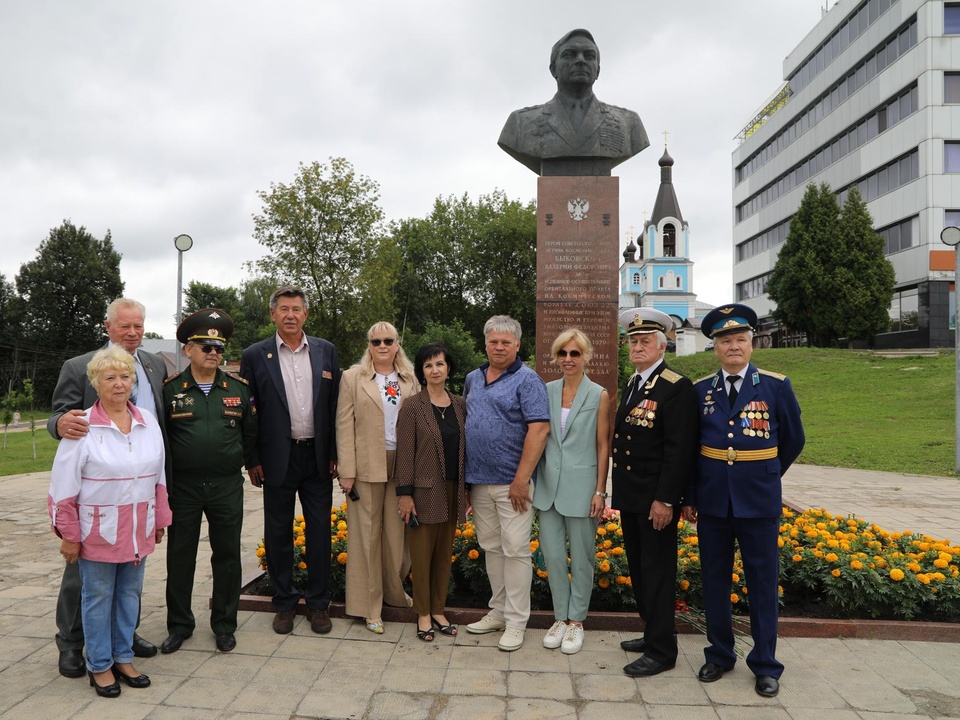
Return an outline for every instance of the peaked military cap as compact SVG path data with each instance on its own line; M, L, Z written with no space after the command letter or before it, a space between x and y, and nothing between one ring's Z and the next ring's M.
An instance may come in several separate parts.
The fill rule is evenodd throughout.
M701 330L708 338L712 338L729 333L752 330L757 326L757 314L753 309L746 305L734 303L715 308L708 313L701 322Z
M177 339L182 343L194 342L203 345L210 345L223 347L232 335L234 330L234 322L230 316L222 310L214 308L206 308L190 315L181 322L176 332Z
M620 315L620 323L627 335L644 334L659 331L665 333L670 332L674 326L674 322L670 316L663 312L649 307L638 307L625 310Z

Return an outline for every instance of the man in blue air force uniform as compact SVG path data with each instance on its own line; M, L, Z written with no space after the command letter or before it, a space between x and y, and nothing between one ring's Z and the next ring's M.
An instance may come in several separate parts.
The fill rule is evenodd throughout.
M721 363L721 371L695 382L700 428L700 453L697 471L685 494L683 511L686 519L697 522L708 642L699 680L712 683L733 667L736 660L732 622L731 583L735 541L739 543L749 595L751 629L754 645L745 662L756 677L754 690L764 698L777 695L783 666L776 658L779 566L778 539L782 500L781 477L800 454L805 442L799 406L789 380L783 375L758 369L750 361L756 313L746 305L732 304L714 309L702 320L702 332L714 340L714 351Z

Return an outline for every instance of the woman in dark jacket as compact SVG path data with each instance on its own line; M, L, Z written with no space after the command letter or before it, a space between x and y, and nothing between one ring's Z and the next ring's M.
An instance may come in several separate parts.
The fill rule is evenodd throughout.
M406 524L413 574L413 608L418 614L417 637L426 642L434 640L434 628L446 635L456 635L458 629L449 623L444 614L451 567L451 549L457 523L464 521L468 501L464 481L464 428L466 409L465 400L446 391L445 384L454 367L450 351L441 344L431 344L419 349L414 365L416 377L425 388L401 407L397 427L396 487L400 515Z

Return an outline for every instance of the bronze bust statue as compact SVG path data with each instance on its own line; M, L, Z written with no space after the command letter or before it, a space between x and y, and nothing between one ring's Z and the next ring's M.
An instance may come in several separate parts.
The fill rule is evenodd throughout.
M591 33L584 29L575 29L563 36L552 48L549 68L557 83L557 94L547 103L521 109L510 113L497 144L506 152L539 175L548 176L568 175L609 176L612 168L637 154L650 144L639 116L636 112L601 102L593 95L593 85L599 74L599 51Z

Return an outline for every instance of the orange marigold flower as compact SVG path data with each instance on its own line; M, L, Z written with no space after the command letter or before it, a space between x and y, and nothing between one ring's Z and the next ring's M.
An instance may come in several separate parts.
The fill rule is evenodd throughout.
M298 564L298 568L301 570L306 570L307 566L306 562L302 561Z
M294 540L293 544L297 547L302 547L305 543L305 538L302 536L297 536Z
M598 581L598 586L603 589L605 589L609 587L610 583L608 579L606 578L601 577Z
M296 515L294 519L296 523L302 523L305 521L303 515Z
M539 548L540 544L538 540L531 540L529 546L530 544L530 552L534 552Z
M921 583L926 585L930 584L930 577L926 574L920 573L922 574L917 574L917 578Z
M468 553L468 558L472 560L475 560L479 558L479 552L475 549L471 549Z
M903 571L897 568L895 568L890 571L890 576L891 580L898 582L904 580L904 575Z
M456 528L454 534L455 537L460 537L462 534L462 532L460 528Z
M347 523L342 520L338 522L336 526L338 531L339 530L346 530L347 528Z
M599 568L601 572L609 572L610 568L610 565L608 561L604 560L599 563Z
M863 566L862 562L858 560L852 560L850 563L850 567L855 570L860 570L864 567Z
M825 560L832 563L837 562L839 558L838 557L835 553L829 553L825 556Z
M259 559L265 556L265 548L261 546L256 551L256 555Z
M345 565L347 562L347 552L342 552L338 554L337 558L337 562L341 565Z
M614 556L620 556L624 554L624 549L621 547L614 547L610 550L610 554Z
M841 575L841 571L839 568L835 568L831 571L831 575L834 577L840 577Z
M688 590L690 586L690 582L688 580L684 579L680 581L679 585L679 589L682 591L686 591Z
M949 565L948 561L941 558L936 559L932 562L934 566L939 569L946 569Z
M539 569L536 570L536 575L542 579L547 577L548 575L547 571Z
M597 535L602 536L606 535L607 531L604 527L598 527L597 530Z
M612 547L613 544L611 540L608 539L603 541L602 546L604 549L608 549Z
M738 603L740 599L738 595L735 593L731 593L730 598L732 603Z
M732 581L733 583L737 583L740 581L740 577L737 573L733 573L732 576Z
M598 551L595 555L596 558L601 560L606 558L607 554L603 551Z

